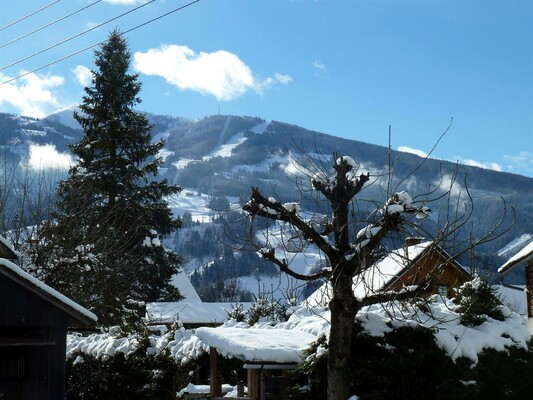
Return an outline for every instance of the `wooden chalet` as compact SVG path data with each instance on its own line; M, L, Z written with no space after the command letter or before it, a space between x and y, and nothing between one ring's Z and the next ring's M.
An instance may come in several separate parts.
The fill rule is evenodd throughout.
M511 258L498 269L498 272L503 275L512 269L521 266L525 266L526 294L527 308L528 326L530 333L533 333L533 242L531 242L515 255Z
M68 329L94 326L97 319L95 315L24 271L15 262L18 256L4 238L0 237L0 400L52 400L65 399L66 354L66 337Z
M454 295L455 288L472 279L471 275L452 257L437 244L432 241L424 241L420 238L406 238L403 247L395 250L383 258L375 262L359 276L354 277L353 286L354 293L358 299L380 292L394 291L398 292L417 285L430 283L426 290L427 295L435 294L450 297ZM327 305L331 296L331 290L330 285L326 283L309 296L305 302L307 306Z

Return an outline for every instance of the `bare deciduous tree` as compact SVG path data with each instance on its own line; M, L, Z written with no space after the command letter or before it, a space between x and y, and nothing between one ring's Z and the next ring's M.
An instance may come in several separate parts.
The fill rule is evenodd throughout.
M349 369L351 345L355 315L365 306L390 301L412 298L425 292L439 271L430 272L417 287L411 290L370 292L366 297L355 297L353 289L354 279L360 279L364 273L369 268L386 253L384 242L393 234L422 233L429 235L415 222L431 213L427 205L432 194L436 198L444 196L435 189L413 199L406 191L391 191L391 174L381 176L389 176L383 204L368 200L372 208L361 206L365 201L356 198L365 187L377 183L377 177L367 173L359 173L359 166L351 157L334 154L330 163L332 168L328 170L324 158L320 161L306 153L307 164L296 163L300 174L294 181L303 197L313 192L315 204L324 212L314 213L302 213L298 203L283 203L272 197L264 196L258 188L252 188L250 199L242 207L246 215L242 221L251 225L247 245L254 245L261 256L278 266L280 271L302 281L326 280L331 290L329 305L331 315L328 351L328 400L346 400L350 394ZM315 246L325 258L324 268L307 273L291 269L291 258L297 253L304 252L308 246ZM435 234L441 242L455 235L468 220L470 213L467 207L456 206L454 222L446 224ZM253 227L258 218L279 222L277 235L265 229L263 238L259 240ZM476 245L485 242L494 231L476 240ZM449 202L449 210L454 209Z

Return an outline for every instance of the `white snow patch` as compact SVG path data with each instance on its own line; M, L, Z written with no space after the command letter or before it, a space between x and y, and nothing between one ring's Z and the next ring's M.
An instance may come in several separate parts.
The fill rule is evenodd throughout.
M511 242L502 248L497 251L497 256L503 257L509 254L515 253L524 247L529 242L533 241L533 235L529 234L530 233L526 233L511 241Z
M232 137L227 143L220 145L208 155L203 157L203 160L206 161L212 158L217 157L231 157L233 149L242 143L246 141L246 137L244 137L244 132L239 132Z
M265 121L255 126L250 129L254 134L263 134L266 130L270 123L271 122Z
M317 337L309 333L294 329L290 330L278 328L266 329L236 327L214 328L201 327L197 329L196 334L203 343L216 348L220 355L227 357L234 357L248 362L263 361L282 363L297 363L301 361L304 351Z

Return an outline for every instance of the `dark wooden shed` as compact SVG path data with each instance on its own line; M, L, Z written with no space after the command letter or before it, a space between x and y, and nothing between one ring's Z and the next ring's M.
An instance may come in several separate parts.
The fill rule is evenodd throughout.
M0 238L0 400L48 400L65 399L66 339L67 329L94 326L97 317L90 312L21 269L15 262L17 255L3 238Z

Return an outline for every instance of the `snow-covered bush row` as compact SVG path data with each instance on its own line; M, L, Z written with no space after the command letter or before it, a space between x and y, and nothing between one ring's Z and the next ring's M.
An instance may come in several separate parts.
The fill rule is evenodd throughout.
M105 360L119 353L123 354L127 358L139 348L143 335L139 334L135 334L121 335L119 330L112 329L108 332L91 334L86 337L78 333L72 333L67 336L67 360L80 353L89 355L100 360ZM146 354L153 355L158 355L168 351L169 356L173 358L178 364L185 364L191 360L196 359L206 351L207 347L203 345L193 331L182 328L169 331L164 327L147 335L150 343Z
M463 357L477 363L478 354L488 348L501 351L511 347L526 348L530 338L526 320L503 305L497 306L503 320L486 317L478 326L468 326L461 323L460 305L436 295L422 306L395 302L370 306L363 309L357 317L369 336L382 336L386 333L401 327L426 327L432 331L437 345L444 350L454 360ZM139 347L140 335L120 336L115 331L85 336L73 333L67 336L67 359L78 353L88 354L98 359L104 359L118 353L122 353L127 357ZM156 355L168 350L170 356L180 365L196 359L208 349L192 331L180 328L174 331L164 332L154 332L149 335L150 345L147 352ZM329 334L329 311L324 308L313 308L297 307L286 322L275 324L271 322L261 322L254 325L253 329L276 329L304 331L313 335L318 339ZM232 328L249 329L249 325L241 322L229 321L218 329Z

